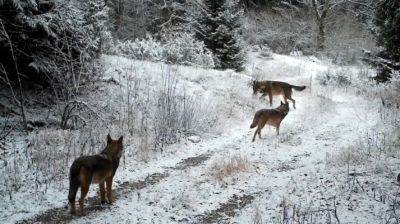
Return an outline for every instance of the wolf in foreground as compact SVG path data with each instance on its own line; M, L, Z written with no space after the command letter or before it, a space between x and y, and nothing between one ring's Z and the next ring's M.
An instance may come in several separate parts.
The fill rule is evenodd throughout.
M84 213L84 200L91 184L99 184L101 199L101 203L107 202L105 197L107 194L108 203L112 203L112 181L118 167L123 150L123 145L122 143L123 139L122 135L118 140L114 140L107 134L107 144L104 150L100 154L80 157L74 161L70 168L69 177L70 185L68 198L70 206L70 213L75 214L75 198L78 190L80 187L81 195L79 201L80 211L83 216ZM107 189L106 193L104 184Z

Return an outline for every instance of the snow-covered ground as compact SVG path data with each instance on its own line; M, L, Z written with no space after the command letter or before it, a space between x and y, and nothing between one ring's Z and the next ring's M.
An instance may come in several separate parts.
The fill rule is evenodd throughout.
M44 192L44 187L32 187L28 181L10 198L4 198L0 203L0 223L13 223L26 219L30 222L41 220L40 216L53 217L48 222L100 223L283 223L283 216L290 223L341 223L379 223L394 222L394 215L398 205L396 199L399 188L395 180L396 169L400 163L397 146L391 146L391 135L382 141L386 124L382 124L382 108L380 96L368 91L367 78L360 77L363 67L337 67L312 58L275 55L271 58L263 58L252 52L246 71L242 72L206 70L180 66L168 66L164 64L130 60L114 56L106 56L102 58L105 68L105 80L114 79L117 84L106 82L100 89L100 94L86 96L87 101L99 100L99 109L117 105L123 100L123 89L128 88L127 80L133 76L146 80L150 86L157 86L166 72L172 72L178 81L179 88L190 96L195 96L201 103L201 118L209 122L209 117L215 117L215 123L204 132L199 131L200 142L195 143L187 139L169 146L161 152L153 152L145 156L140 151L134 137L116 128L106 128L115 136L124 134L126 156L115 177L116 201L111 205L90 211L83 217L68 215L66 206L68 186L67 176L56 188L53 184ZM265 99L252 96L252 90L249 84L251 77L289 82L294 85L306 85L307 89L301 92L294 91L293 97L296 101L296 110L291 103L289 113L282 123L278 137L273 128L266 126L263 130L261 139L251 142L254 130L248 129L255 112L262 108L270 108ZM322 85L318 77L325 73L339 70L353 83L342 87L332 84ZM244 169L216 179L215 171L224 168L224 164L234 163L234 158L239 158L244 164ZM88 197L96 196L99 187L92 185ZM25 147L27 143L17 138L16 146ZM65 214L52 214L51 208L57 208ZM275 96L273 108L278 106L281 97ZM157 181L148 181L152 174L159 174ZM382 148L382 156L374 151ZM87 207L98 206L86 202ZM143 180L143 185L134 185ZM106 137L106 129L101 132ZM1 172L8 171L3 167Z

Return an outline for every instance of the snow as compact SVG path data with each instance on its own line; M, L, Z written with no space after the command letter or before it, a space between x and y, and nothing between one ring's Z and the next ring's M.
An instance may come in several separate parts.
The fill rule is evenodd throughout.
M282 215L282 202L288 203L290 210L294 204L298 208L316 210L332 209L336 202L338 217L341 223L379 223L388 216L389 204L382 201L378 196L389 195L398 189L393 172L400 162L396 157L386 157L359 164L346 163L346 155L357 155L357 151L366 150L361 148L364 136L378 129L380 117L380 98L358 94L356 87L351 86L344 88L320 85L316 77L324 72L341 68L314 58L295 56L274 55L271 59L260 58L252 52L245 72L219 71L133 60L115 56L106 56L102 58L105 68L105 80L115 80L103 86L103 91L116 95L107 101L107 105L120 96L116 89L125 87L127 77L134 75L148 80L156 87L164 71L173 71L177 76L179 85L189 94L201 97L205 116L215 116L219 119L214 127L199 136L193 135L178 143L170 145L161 153L153 153L143 161L136 153L138 144L125 133L124 139L127 153L115 177L115 190L125 182L139 181L154 173L166 174L159 182L147 185L139 190L128 190L118 197L112 205L106 205L104 210L90 212L86 216L73 218L72 223L194 223L199 222L234 196L253 195L254 201L230 215L225 215L225 223L254 223L257 217L265 223L278 223ZM262 138L251 142L255 130L248 129L255 111L262 108L270 108L265 100L252 96L252 90L248 83L253 78L285 81L295 85L307 85L306 91L294 91L293 97L296 101L296 110L290 105L290 111L282 123L278 137L273 128L267 126L263 129ZM66 206L67 200L68 182L66 178L58 187L52 186L40 195L26 183L22 190L14 194L12 200L5 199L0 202L0 223L11 223L32 217L50 208ZM212 168L235 155L247 159L249 167L246 172L239 172L221 182L212 177ZM203 161L196 165L179 166L185 159L205 156ZM88 197L96 195L99 187L92 185ZM355 77L360 68L352 67L346 70ZM274 96L274 108L282 98ZM96 95L100 104L102 95ZM352 177L350 173L361 173ZM26 147L22 142L18 147Z
M201 140L202 139L198 136L190 136L186 139L189 141L195 143L199 143Z

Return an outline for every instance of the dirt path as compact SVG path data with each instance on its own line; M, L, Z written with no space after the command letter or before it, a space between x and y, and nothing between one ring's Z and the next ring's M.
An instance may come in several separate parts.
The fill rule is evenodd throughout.
M197 156L184 159L174 166L166 168L164 173L155 173L148 176L143 180L134 182L122 182L115 190L116 200L128 199L141 189L141 198L148 198L137 202L137 207L146 206L150 209L166 209L165 213L157 214L150 222L157 223L169 216L171 222L177 222L190 223L195 220L200 223L228 223L244 209L254 202L259 197L263 197L271 192L283 193L283 189L291 180L292 175L307 173L310 164L307 160L312 160L324 154L324 152L311 151L307 148L302 151L297 145L305 141L316 146L335 141L335 136L328 132L333 127L338 125L335 119L322 123L317 129L309 127L296 130L289 123L298 121L289 118L280 137L276 138L273 134L271 129L264 131L263 139L257 139L255 143L250 143L252 131L243 131L243 127L235 127L231 133L215 142L211 141L209 145L215 147L212 151ZM216 159L221 156L228 155L234 150L243 150L251 148L249 153L254 154L251 160L259 160L258 164L253 166L265 166L258 169L262 172L260 177L241 186L230 185L223 188L217 184L213 187L206 185L204 180L193 179L193 173L204 173L206 168L203 164L211 158ZM175 208L178 210L171 210L167 207L162 208L159 202L152 203L151 197L155 194L163 197L180 198L186 191L190 195L198 194L201 199L198 199L197 204L201 204L207 208L200 208L198 212L196 207L192 207L178 200L177 204L184 204L183 208ZM81 219L80 217L68 214L66 206L49 210L33 218L25 220L18 223L33 223L37 222L50 223L63 223ZM108 213L113 213L113 206L105 205L100 205L98 196L88 198L86 205L88 219ZM325 139L324 143L319 141L321 137L328 137L332 139ZM302 114L307 111L298 110L294 113ZM327 114L332 117L341 116L338 111L337 115ZM181 212L175 218L175 212ZM270 204L274 205L275 201Z
M190 167L197 166L210 158L210 154L204 154L194 157L190 157L183 160L175 166L168 169L163 173L154 173L148 176L144 180L140 180L135 182L123 182L113 189L114 196L114 200L117 200L122 197L126 197L130 194L134 192L156 184L165 178L169 176L168 170L182 170L186 169ZM66 223L72 220L79 218L81 216L72 215L68 213L68 208L67 206L61 207L50 209L32 218L23 220L16 223L38 223L36 222L45 223ZM92 213L96 211L100 211L112 208L110 205L102 205L99 200L100 196L97 195L92 197L86 198L85 204L86 214Z
M199 223L229 223L229 218L233 217L244 207L252 203L255 198L256 194L252 195L244 195L240 196L234 195L226 202L222 204L221 204L219 208L211 211L210 212L199 217Z

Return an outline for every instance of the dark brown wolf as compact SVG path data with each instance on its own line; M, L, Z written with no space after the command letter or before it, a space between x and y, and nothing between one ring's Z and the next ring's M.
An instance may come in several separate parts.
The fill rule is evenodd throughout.
M114 140L107 134L107 144L104 150L100 154L80 157L75 160L71 166L69 176L70 185L68 198L70 205L70 211L73 215L75 212L75 198L79 187L81 192L79 203L81 214L84 214L84 200L88 192L90 184L94 184L98 183L100 188L101 204L106 202L105 194L107 194L108 203L112 203L112 181L118 167L123 150L123 145L122 143L123 139L122 135L118 140ZM106 193L104 184L106 184L107 191Z
M292 89L294 89L298 91L302 91L307 87L305 86L297 86L289 84L285 82L275 81L258 81L254 80L252 83L253 91L254 96L258 92L262 93L262 97L268 95L269 97L270 106L272 106L273 95L281 95L285 98L284 99L285 104L289 98L293 103L293 107L295 110L295 101L292 97Z
M251 125L250 126L251 129L257 126L257 129L254 134L252 141L254 142L257 134L257 132L259 137L261 140L261 130L265 125L266 124L276 127L276 131L278 136L279 134L279 128L282 121L285 118L289 111L289 106L288 102L284 103L282 101L280 106L274 109L263 109L259 110L255 113L253 121Z

